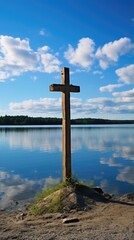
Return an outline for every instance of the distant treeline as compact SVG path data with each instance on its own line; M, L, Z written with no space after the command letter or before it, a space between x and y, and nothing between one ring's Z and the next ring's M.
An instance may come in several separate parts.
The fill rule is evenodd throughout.
M35 117L31 117L22 115L12 116L4 115L6 116L1 116L0 119L0 125L46 125L61 124L62 122L63 121L59 118L51 118Z
M0 125L58 125L62 124L62 119L60 118L51 118L35 117L31 117L22 115L18 116L10 116L6 115L4 116L0 116ZM134 124L134 120L114 120L104 119L86 118L80 118L78 119L73 119L71 120L71 124Z

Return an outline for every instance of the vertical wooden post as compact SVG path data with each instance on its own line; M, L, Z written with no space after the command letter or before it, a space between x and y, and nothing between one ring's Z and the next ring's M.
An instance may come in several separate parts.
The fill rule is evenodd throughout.
M62 68L61 74L62 78L62 84L53 84L49 86L50 91L58 91L62 92L62 142L63 168L63 181L67 181L65 180L71 177L71 135L70 110L70 92L80 92L80 87L78 86L70 85L69 70L69 68Z
M69 86L70 82L69 75L69 68L63 68L61 72L62 78L62 85L65 85L66 87L65 92L62 92L62 143L63 161L63 180L64 180L71 177L71 139L70 122L70 95Z

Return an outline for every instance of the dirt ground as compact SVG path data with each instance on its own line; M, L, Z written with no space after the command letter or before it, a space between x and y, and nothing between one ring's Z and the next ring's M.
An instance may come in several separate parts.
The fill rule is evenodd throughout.
M98 202L97 201L90 210L86 211L75 211L75 210L70 213L61 213L45 214L41 216L33 216L29 214L27 210L23 211L11 211L13 212L0 211L0 240L9 240L13 239L22 240L26 239L31 240L95 240L134 240L134 199L127 201L124 199L120 201ZM64 218L74 219L75 222L63 223Z

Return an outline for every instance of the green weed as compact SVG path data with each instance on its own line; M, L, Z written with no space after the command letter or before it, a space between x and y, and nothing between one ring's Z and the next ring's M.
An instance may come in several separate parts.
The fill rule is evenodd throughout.
M69 187L75 187L76 184L84 185L86 186L93 187L94 185L94 181L90 181L89 184L85 184L84 182L78 180L76 176L72 176L71 178L66 179L66 181L52 186L36 194L34 204L31 205L29 209L30 212L34 215L40 215L43 213L50 213L55 212L62 211L63 206L62 205L61 195L62 189L63 189L68 186ZM40 204L45 198L49 197L50 195L49 204L47 205ZM51 199L51 194L52 194L59 190L61 190L59 193L55 194Z

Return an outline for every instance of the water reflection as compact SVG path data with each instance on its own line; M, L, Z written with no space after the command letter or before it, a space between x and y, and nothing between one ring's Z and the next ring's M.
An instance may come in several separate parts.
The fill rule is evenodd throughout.
M116 158L120 158L120 157L125 159L134 161L134 146L115 146L115 152L113 153L113 157ZM128 140L126 144L128 144L128 141L131 139L127 138L129 139L125 139ZM132 139L132 142L130 143L133 143L134 139L130 138Z
M98 129L90 128L84 128L80 130L79 129L79 134L81 141L81 145L85 145L89 150L106 151L112 151L123 152L121 151L126 152L126 147L128 155L130 155L134 157L134 150L133 146L134 138L134 128L119 128L119 129L112 127L114 128L105 128L101 127L103 128L96 128Z
M55 182L60 181L61 177L61 168L62 136L61 127L49 127L41 128L0 128L0 149L1 153L0 158L0 194L1 202L0 200L1 207L5 207L11 200L32 198L36 191L46 187L46 185ZM134 150L133 146L134 140L134 126L129 127L106 127L102 126L94 127L72 127L72 160L73 172L76 173L77 177L88 182L88 181L93 180L96 184L103 188L104 191L114 193L125 193L129 191L134 191Z
M76 128L72 128L72 152L75 152L85 147L90 150L101 151L101 152L106 151L113 151L113 157L116 158L120 157L131 160L134 160L134 150L133 146L134 138L134 128L116 128L112 127L108 128L100 127L96 128L92 127L82 127ZM62 137L61 128L57 127L58 128L32 128L12 129L8 128L6 129L0 129L0 142L6 141L9 145L11 149L22 148L31 150L35 150L35 149L46 152L58 151L62 152Z
M11 149L22 148L26 149L33 150L37 149L41 151L45 151L49 152L54 151L61 151L61 130L58 128L44 128L46 129L40 128L28 128L20 129L16 128L18 129L6 129L6 130L3 134L3 130L2 132L2 136L4 134L5 139L6 138Z
M6 172L2 171L0 171L0 200L1 198L0 205L0 209L4 209L8 206L14 201L29 199L29 198L34 197L35 193L48 186L52 185L52 184L60 181L60 179L54 179L50 176L49 178L43 178L40 180L30 180L26 178L22 178L20 175Z
M127 182L127 183L134 184L134 166L129 166L125 168L119 171L121 172L117 175L116 179L120 181Z
M116 160L111 158L109 159L105 158L107 159L104 158L101 158L100 163L102 164L106 164L110 167L121 167L122 165L122 164L115 161Z

